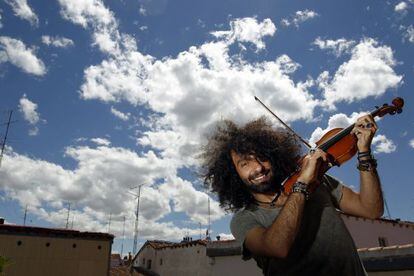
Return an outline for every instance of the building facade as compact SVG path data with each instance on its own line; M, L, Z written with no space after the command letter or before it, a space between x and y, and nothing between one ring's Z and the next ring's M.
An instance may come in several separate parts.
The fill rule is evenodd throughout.
M8 261L4 269L4 274L8 276L20 276L24 275L39 276L51 275L68 276L100 276L109 274L110 258L112 244L114 236L109 234L104 233L82 232L73 230L20 226L5 224L0 224L0 255Z
M175 243L163 241L147 241L136 255L133 263L134 267L162 276L183 275L209 276L214 275L262 275L262 271L257 266L254 260L243 261L241 257L241 246L236 240L214 241L196 240L198 241L185 240L180 243ZM364 264L371 275L414 275L414 263L410 266L410 262L414 260L413 246L414 240L414 224L410 222L403 222L398 220L380 219L365 219L348 215L340 214L354 240Z

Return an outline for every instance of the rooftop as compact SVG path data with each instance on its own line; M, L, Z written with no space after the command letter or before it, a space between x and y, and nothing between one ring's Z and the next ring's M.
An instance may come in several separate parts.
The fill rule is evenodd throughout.
M40 227L26 226L7 224L0 224L0 234L11 235L34 236L52 237L61 238L79 238L84 239L103 240L107 240L111 241L114 239L114 235L106 233L92 232L83 232L76 230L65 229L55 228L48 228Z

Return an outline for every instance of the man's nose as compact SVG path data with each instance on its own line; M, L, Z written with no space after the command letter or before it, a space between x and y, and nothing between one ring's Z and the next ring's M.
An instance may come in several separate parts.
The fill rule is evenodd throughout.
M260 173L264 168L263 164L258 160L256 159L254 163L254 171Z

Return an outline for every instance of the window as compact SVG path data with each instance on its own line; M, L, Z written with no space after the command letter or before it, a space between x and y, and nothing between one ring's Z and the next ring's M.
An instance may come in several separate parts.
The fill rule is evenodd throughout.
M163 264L163 261L161 257L160 259L160 264L159 262L160 266Z
M388 244L387 238L383 237L378 237L379 246L381 247L385 247L389 245Z
M143 266L145 266L145 258L143 258L142 263Z
M150 271L151 267L151 262L153 261L149 260L147 262L147 269L149 269Z

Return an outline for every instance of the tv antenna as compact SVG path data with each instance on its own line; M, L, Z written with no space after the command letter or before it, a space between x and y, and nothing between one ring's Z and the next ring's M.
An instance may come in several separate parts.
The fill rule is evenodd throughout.
M12 122L11 120L12 116L13 110L10 110L8 120L6 124L6 130L4 138L2 142L1 143L0 161L0 166L1 168L2 160L3 156L7 139L9 129Z

